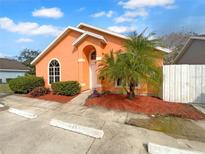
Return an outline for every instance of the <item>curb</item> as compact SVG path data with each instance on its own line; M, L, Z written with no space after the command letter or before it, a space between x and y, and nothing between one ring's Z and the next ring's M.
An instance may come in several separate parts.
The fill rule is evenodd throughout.
M152 143L148 143L148 150L149 154L205 154L205 152L194 151L190 150L180 149L172 147L166 146L161 145Z
M9 108L8 112L9 111L11 113L18 114L16 115L22 116L26 118L32 119L37 118L37 115L33 113L26 111L13 108Z
M71 130L70 131L85 135L95 138L102 138L104 134L103 130L99 130L94 128L86 127L81 125L70 123L64 122L60 120L54 119L53 118L50 122L50 125L60 128L67 130Z

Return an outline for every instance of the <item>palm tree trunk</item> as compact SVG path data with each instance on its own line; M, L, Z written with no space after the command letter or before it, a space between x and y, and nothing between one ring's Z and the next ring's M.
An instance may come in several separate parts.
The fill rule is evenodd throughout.
M130 82L129 88L129 92L127 92L127 95L129 99L133 99L135 96L135 84L131 83Z

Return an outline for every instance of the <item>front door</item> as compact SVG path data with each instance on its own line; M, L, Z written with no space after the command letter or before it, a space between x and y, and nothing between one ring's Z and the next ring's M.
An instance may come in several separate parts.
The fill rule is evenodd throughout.
M96 88L97 84L96 70L96 62L91 62L90 69L91 73L90 71L90 88L92 89Z
M94 52L91 52L90 57L90 89L93 89L97 87L97 82L96 67L96 51L92 51Z

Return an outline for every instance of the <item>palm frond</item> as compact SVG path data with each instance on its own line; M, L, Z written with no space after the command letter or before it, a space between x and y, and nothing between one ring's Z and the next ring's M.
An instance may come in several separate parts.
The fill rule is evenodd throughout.
M110 81L116 81L117 79L121 79L123 87L125 88L127 92L130 92L125 87L128 85L132 86L141 81L145 81L150 83L154 86L157 86L159 82L160 84L161 78L161 70L157 65L157 59L158 59L162 58L158 51L157 53L154 49L158 41L155 39L148 39L154 34L150 34L146 36L144 36L146 29L141 33L138 35L135 31L130 37L130 39L126 40L124 45L125 49L125 51L120 53L115 53L112 51L104 56L99 66L99 77L101 77L105 78Z

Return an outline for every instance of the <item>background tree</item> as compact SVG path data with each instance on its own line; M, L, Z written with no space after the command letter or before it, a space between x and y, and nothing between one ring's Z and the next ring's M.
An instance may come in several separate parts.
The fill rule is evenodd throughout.
M189 37L193 36L197 36L197 33L193 32L174 32L170 33L160 37L162 43L162 47L163 46L172 50L174 51L170 53L165 57L165 64L169 64L173 63L174 60L185 44L189 38Z
M129 99L131 99L135 97L135 89L139 82L140 83L144 83L144 82L148 83L153 83L152 85L160 86L159 85L161 77L161 69L157 66L156 59L160 57L159 52L154 52L154 48L159 40L152 40L148 39L153 35L144 36L144 32L140 34L134 33L130 36L130 39L126 40L124 45L125 49L124 51L120 52L114 54L113 51L112 51L104 56L99 66L99 77L107 80L111 82L116 82L114 81L120 80L123 88L126 92Z
M39 54L41 52L34 50L29 49L25 48L27 49L22 50L19 56L17 56L18 61L22 62L23 64L30 68L30 71L27 73L33 75L35 74L35 68L34 66L30 64Z

